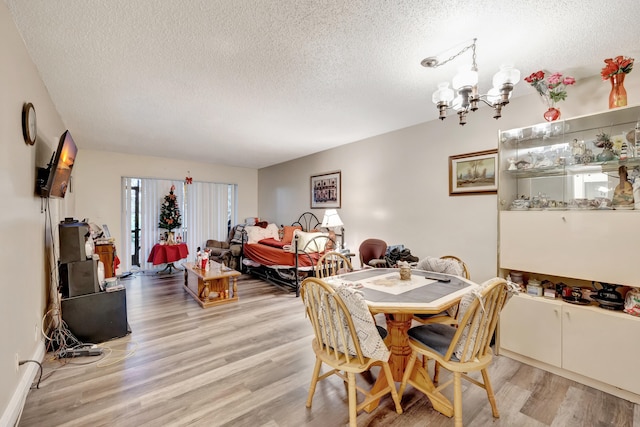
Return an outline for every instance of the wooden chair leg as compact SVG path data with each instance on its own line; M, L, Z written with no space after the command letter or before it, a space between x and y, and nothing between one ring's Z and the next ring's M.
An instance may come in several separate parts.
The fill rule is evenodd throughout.
M395 404L397 414L402 414L403 410L400 404L400 398L398 393L396 389L395 383L393 379L392 374L390 367L387 362L382 365L385 375L389 385L392 398Z
M434 360L434 371L433 382L435 386L438 386L439 381L440 365L437 361Z
M312 401L315 390L317 384L321 366L322 362L319 358L316 357L316 361L314 367L313 374L309 391L308 398L306 403L306 407L309 408L312 406Z
M485 389L492 409L492 413L494 418L499 418L499 414L494 394L489 377L488 373L486 368L481 370L482 375Z
M462 406L462 387L461 382L462 372L453 372L454 378L454 400L453 404L454 408L454 423L455 427L463 427Z
M357 413L356 408L357 404L356 399L356 382L355 375L352 371L347 373L348 383L348 391L349 413L349 423L350 427L357 427L356 416L357 418Z
M401 400L409 378L413 370L413 368L416 362L417 356L417 352L412 352L407 365L404 372L400 388L398 394Z

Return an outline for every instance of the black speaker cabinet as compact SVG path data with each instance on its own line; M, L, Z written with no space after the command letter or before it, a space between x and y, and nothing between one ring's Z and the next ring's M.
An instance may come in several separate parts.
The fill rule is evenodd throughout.
M59 265L60 279L60 291L63 297L71 297L93 293L100 291L97 272L97 260L87 260L67 263Z
M129 334L127 319L126 296L126 290L122 289L114 292L102 292L63 299L61 301L62 318L74 336L83 343L99 343Z
M85 242L85 238L89 233L89 228L88 224L80 222L61 222L59 225L60 263L65 263L86 260Z

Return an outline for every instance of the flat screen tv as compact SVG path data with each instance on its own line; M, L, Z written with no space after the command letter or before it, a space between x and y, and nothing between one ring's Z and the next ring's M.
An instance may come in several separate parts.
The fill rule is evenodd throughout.
M58 145L57 149L53 154L50 162L46 168L39 168L38 172L37 187L36 191L42 197L53 197L64 198L70 183L71 173L75 160L77 152L77 148L70 133L67 129L61 136Z

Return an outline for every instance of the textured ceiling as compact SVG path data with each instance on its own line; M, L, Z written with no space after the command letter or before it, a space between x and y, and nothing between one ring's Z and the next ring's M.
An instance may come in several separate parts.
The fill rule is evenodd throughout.
M80 147L259 168L437 118L430 96L439 82L449 80L459 66L470 63L470 54L437 69L424 69L420 60L476 38L481 92L489 88L491 78L501 63L510 62L522 71L523 77L541 68L568 73L579 79L599 74L604 58L623 54L640 59L640 2L636 0L557 0L553 2L493 0L476 1L448 0L251 0L134 0L87 1L83 0L5 0L30 54L63 120ZM514 97L534 92L531 86L521 83L514 89Z

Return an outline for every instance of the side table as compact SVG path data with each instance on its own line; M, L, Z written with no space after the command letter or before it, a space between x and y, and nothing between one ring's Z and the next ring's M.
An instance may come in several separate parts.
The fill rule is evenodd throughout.
M195 266L194 263L185 263L185 279L184 288L203 308L239 301L239 297L237 291L237 278L241 273L219 263L211 261L209 271L203 270Z

